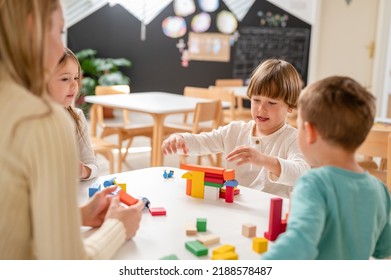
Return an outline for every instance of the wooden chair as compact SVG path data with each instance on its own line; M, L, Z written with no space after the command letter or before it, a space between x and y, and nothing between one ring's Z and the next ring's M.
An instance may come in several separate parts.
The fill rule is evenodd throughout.
M91 136L96 138L96 128L98 124L102 130L100 137L101 139L114 134L118 135L118 144L117 146L119 150L118 159L118 172L122 172L122 163L126 158L130 146L134 137L139 136L152 137L153 127L151 124L139 124L131 123L129 119L127 110L122 110L122 122L110 123L105 122L103 114L103 106L95 104L91 107L90 118L91 116ZM116 85L114 86L97 86L95 89L95 94L98 95L121 94L130 94L130 89L128 85ZM129 141L124 155L122 155L122 144L125 139Z
M119 149L117 145L108 142L103 139L102 139L95 137L90 137L92 147L95 154L95 155L100 154L106 158L109 162L109 170L110 174L114 174L115 172L114 155L114 151Z
M373 161L373 164L368 164L368 160L361 162L359 160L359 164L370 173L378 178L386 184L391 192L391 166L390 162L391 158L391 131L380 130L372 129L369 133L366 139L357 151L357 154L363 156L367 159L371 160L375 158L379 158L380 162L384 164L378 165ZM385 160L387 160L389 164L385 164Z
M164 134L169 135L173 133L182 133L187 132L191 133L196 134L203 132L207 132L219 127L221 125L222 117L222 106L220 100L210 100L209 102L205 102L197 103L193 118L192 124L180 124L166 123L164 126ZM212 155L208 155L209 160L213 166L221 166L221 153L217 155L215 160ZM186 162L186 156L181 156L181 163ZM198 156L197 160L197 164L201 164L201 156Z
M241 98L236 98L236 108L235 113L236 119L247 120L248 120L252 119L251 115L251 111L249 108L245 108L243 105L243 99ZM215 86L218 87L240 87L244 86L244 82L243 79L216 79L215 82Z
M224 87L242 86L244 85L244 81L241 79L216 79L215 82L215 86Z

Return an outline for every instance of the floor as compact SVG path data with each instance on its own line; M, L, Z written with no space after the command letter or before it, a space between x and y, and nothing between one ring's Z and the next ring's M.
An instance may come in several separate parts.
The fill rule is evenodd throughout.
M123 164L122 168L122 172L144 168L151 167L150 163L151 149L151 143L149 138L141 136L134 139L131 147L127 156L126 160ZM146 123L152 123L152 118L145 114L135 113L131 112L129 115L130 120L135 122ZM100 170L100 176L106 175L110 174L109 169L109 164L107 160L101 155L97 155L97 159ZM178 155L170 155L164 157L164 166L171 167L179 167L179 159ZM106 119L105 122L120 122L122 117L122 112L118 110L114 110L114 119ZM182 115L173 115L168 117L167 117L166 121L173 122L180 122L182 119ZM108 141L117 144L117 136L113 135L106 138L104 138ZM195 163L197 159L189 157L188 162ZM97 131L97 135L100 135L100 130L98 126ZM117 173L117 164L115 167ZM117 152L116 156L119 154ZM123 143L126 145L126 142Z

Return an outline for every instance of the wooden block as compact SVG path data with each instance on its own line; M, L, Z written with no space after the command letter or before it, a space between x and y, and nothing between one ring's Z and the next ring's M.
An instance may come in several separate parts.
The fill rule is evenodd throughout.
M196 225L198 233L199 232L206 232L207 230L207 219L205 218L197 218Z
M234 199L234 188L232 187L228 187L227 185L225 195L225 202L229 203L233 203Z
M202 236L201 236L196 239L198 241L204 245L205 246L209 246L218 243L220 241L220 237L218 235L214 234L210 234Z
M208 248L204 246L204 245L197 241L187 241L189 242L185 242L185 248L195 255L198 256L203 256L208 254Z
M242 225L242 235L246 236L247 237L255 237L256 235L256 226L250 223L247 223Z
M121 190L118 191L119 201L129 206L136 204L139 200L126 193L126 192L121 189Z
M235 179L231 180L229 180L225 181L224 185L228 187L234 187L238 186L238 181Z
M150 212L152 216L162 216L166 215L166 211L165 208L161 207L151 207L150 209L149 207L149 212Z
M220 174L222 175L225 169L225 168L209 166L206 167L206 166L191 164L181 163L180 166L181 169L197 171L204 172L204 173L206 172L216 174Z
M225 180L222 178L212 177L205 175L204 182L205 180L205 184L207 182L223 185Z
M235 170L233 169L226 169L225 171L224 169L223 176L224 180L234 180L235 178Z
M221 188L225 185L223 184L215 183L211 182L204 181L204 185L207 186L218 188Z
M218 200L219 198L220 189L215 187L207 186L205 186L204 189L204 199L213 200Z
M176 260L180 259L174 254L173 254L160 258L160 260Z
M182 175L182 178L187 178L185 179L191 180L191 196L198 198L204 198L204 174L203 172L195 171L190 171ZM187 190L186 188L186 192L187 194Z
M118 186L125 192L126 192L126 185L127 187L126 183L124 183L117 180L119 179L114 179L114 184Z
M219 254L221 254L229 252L235 252L235 246L227 244L225 244L217 248L212 251L212 255Z
M272 198L271 201L270 205L269 222L269 231L264 233L264 237L269 240L272 241L276 240L276 239L281 232L281 223L282 203L283 203L282 198Z
M211 260L238 260L238 256L235 252L229 251L231 252L228 252L220 254L213 254L211 258Z
M197 227L194 225L190 225L186 226L186 235L188 236L192 236L197 234Z
M254 237L253 240L252 249L256 252L261 254L262 253L266 252L268 247L268 240L266 238L258 237Z
M101 189L101 184L97 182L93 183L89 188L89 197L91 197L97 192Z

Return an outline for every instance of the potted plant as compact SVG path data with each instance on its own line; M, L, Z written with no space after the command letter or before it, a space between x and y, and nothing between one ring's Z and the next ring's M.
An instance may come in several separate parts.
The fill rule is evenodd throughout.
M130 81L129 77L124 74L120 71L120 67L131 67L131 61L125 58L102 58L96 57L97 51L93 49L84 49L75 54L79 61L81 66L82 77L81 84L81 96L76 102L76 106L81 107L86 115L88 115L90 106L84 102L84 96L95 94L95 87L98 85L104 85L108 86L113 85L129 85Z

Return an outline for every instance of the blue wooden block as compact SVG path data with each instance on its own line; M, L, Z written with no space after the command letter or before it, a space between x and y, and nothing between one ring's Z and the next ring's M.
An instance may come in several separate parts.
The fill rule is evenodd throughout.
M97 192L101 189L101 184L98 182L96 182L92 184L89 188L89 197L91 197Z
M234 187L238 186L238 182L235 178L234 180L229 180L225 181L224 185L230 187Z
M114 181L116 179L114 176L113 178L106 180L103 182L103 186L106 188L115 184Z

